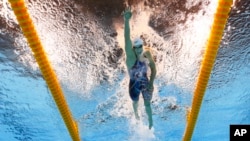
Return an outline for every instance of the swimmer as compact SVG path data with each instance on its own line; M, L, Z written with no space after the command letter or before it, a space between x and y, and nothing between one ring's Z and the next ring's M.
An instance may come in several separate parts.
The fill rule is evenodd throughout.
M133 108L135 115L136 119L139 119L138 110L138 106L139 96L141 92L144 100L144 104L148 118L149 125L149 129L151 129L153 125L152 112L151 105L151 101L154 88L153 84L156 74L156 70L155 63L151 54L150 51L143 46L143 40L140 38L135 38L133 42L133 44L130 37L130 27L129 22L132 16L132 13L130 8L126 8L126 9L123 14L124 18L124 22L125 26L124 31L125 42L126 64L130 78L129 87L129 95L133 102ZM148 77L147 71L150 67L151 71L150 77Z

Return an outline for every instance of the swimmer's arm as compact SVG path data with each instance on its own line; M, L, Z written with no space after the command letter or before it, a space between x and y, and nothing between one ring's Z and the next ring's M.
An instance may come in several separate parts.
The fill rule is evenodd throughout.
M124 13L124 26L125 24L124 31L125 44L126 60L126 64L128 68L129 69L133 67L131 66L133 66L136 59L136 57L132 47L132 42L130 36L130 28L129 21L132 15L132 11L131 13L130 9L126 9Z
M149 66L151 70L150 80L149 82L152 86L156 75L156 68L155 63L151 54L148 50L147 52L146 50L145 55L148 59L149 61Z

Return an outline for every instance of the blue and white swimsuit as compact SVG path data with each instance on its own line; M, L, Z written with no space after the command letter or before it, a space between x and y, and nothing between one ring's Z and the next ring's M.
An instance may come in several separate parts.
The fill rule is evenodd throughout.
M144 100L151 100L152 98L152 92L150 92L147 88L149 81L147 75L147 69L148 67L146 63L138 60L137 59L134 65L131 69L129 69L130 82L129 85L129 92L130 96L133 101L138 101L139 99L140 92L142 92L142 93Z

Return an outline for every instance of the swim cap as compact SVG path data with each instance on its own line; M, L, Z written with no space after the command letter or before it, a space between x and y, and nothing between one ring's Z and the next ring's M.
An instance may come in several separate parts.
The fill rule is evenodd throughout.
M135 47L139 47L139 46L143 45L143 40L140 38L135 38L134 42L133 43L134 48Z

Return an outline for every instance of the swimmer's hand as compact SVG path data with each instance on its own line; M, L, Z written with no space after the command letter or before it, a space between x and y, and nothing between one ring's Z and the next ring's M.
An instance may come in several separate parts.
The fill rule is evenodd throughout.
M149 91L149 92L153 93L154 88L153 83L149 83L147 87L147 88Z
M125 20L130 20L132 16L131 8L129 7L127 7L122 14Z

